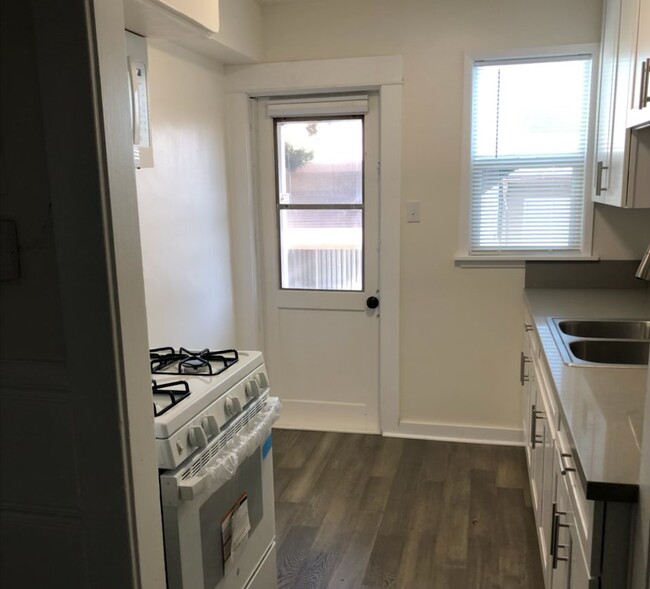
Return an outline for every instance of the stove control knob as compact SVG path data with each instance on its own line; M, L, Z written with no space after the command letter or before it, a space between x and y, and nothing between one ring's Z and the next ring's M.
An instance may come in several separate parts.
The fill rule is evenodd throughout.
M269 388L268 378L267 377L265 373L261 372L256 375L259 385L262 390L265 389Z
M215 436L219 434L220 430L216 417L213 415L207 415L202 420L202 426L206 433L210 436Z
M259 397L261 393L259 385L257 379L252 379L245 383L245 389L246 397L250 399Z
M227 417L233 417L241 411L241 405L239 399L227 396L224 402L224 411Z
M188 443L192 446L200 448L206 447L208 443L207 437L204 430L201 426L192 426L189 431L188 438Z
M225 401L224 402L224 411L227 417L232 417L235 413L235 408L233 400L231 397L226 397Z

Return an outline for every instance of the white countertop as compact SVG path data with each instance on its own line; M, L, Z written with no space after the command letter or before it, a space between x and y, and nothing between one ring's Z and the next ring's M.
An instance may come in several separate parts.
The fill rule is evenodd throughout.
M605 499L610 492L613 498L621 494L635 496L639 478L640 452L647 379L647 367L568 366L564 363L547 321L549 317L604 319L650 319L650 289L525 289L525 299L540 339L552 380L556 400L574 450L580 478L586 486L587 498Z

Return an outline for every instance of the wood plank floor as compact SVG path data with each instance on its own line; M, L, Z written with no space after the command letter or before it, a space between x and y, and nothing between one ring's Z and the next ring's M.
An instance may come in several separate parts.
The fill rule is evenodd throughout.
M274 430L274 462L279 589L372 588L435 589L543 589L543 582L523 448L389 438L373 435Z

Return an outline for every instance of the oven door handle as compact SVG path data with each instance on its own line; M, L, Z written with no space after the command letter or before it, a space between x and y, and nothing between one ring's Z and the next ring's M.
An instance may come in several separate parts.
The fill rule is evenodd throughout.
M184 480L179 483L178 488L179 499L182 501L192 501L206 490L207 484L206 476L196 476Z

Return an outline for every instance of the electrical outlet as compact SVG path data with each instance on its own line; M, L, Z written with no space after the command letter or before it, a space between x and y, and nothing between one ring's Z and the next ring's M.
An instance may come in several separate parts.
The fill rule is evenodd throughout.
M420 201L408 201L407 204L407 223L420 223Z
M0 281L13 280L19 278L19 263L18 246L17 231L15 222L10 220L0 219Z

